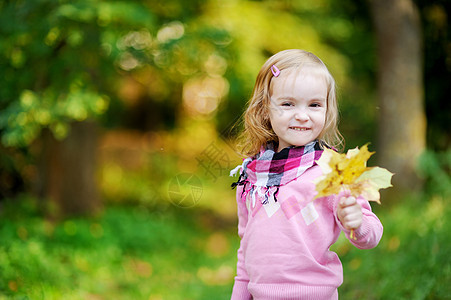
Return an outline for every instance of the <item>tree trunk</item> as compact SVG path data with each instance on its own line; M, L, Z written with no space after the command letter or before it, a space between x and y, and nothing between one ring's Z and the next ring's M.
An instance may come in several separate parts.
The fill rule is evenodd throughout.
M47 131L43 133L42 146L42 154L39 168L38 189L39 195L50 201L51 206L49 214L54 217L61 217L77 215L92 215L98 213L102 207L96 177L96 169L98 133L96 123L86 121L84 122L75 122L71 124L69 134L64 140L60 141L56 140L51 132Z
M378 88L380 108L379 121L378 149L377 154L380 165L395 173L393 180L394 189L390 189L397 194L409 191L416 191L422 187L421 181L416 172L418 157L425 150L426 140L426 121L424 109L424 100L422 52L422 38L419 11L412 0L370 0L370 9L375 26L378 48Z

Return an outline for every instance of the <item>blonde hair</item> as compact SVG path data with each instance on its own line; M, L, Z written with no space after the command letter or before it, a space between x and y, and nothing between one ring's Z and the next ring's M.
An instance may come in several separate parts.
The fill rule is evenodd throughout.
M259 153L261 147L270 142L278 143L278 138L271 126L269 115L269 110L271 91L271 81L274 75L270 69L274 65L281 71L291 68L298 70L308 67L318 73L324 76L328 87L327 94L327 105L325 125L318 138L321 144L325 144L338 148L342 143L343 139L341 134L338 129L338 107L336 93L335 81L324 63L315 55L307 51L296 49L292 49L282 51L274 55L267 60L259 71L253 91L252 95L247 104L247 108L244 114L244 129L240 135L238 144L240 152L243 156L253 156Z

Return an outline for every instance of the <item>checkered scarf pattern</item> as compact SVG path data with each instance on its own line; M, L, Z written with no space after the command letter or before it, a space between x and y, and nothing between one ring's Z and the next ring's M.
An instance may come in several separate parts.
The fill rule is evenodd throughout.
M286 148L276 154L271 143L265 150L259 154L257 158L249 162L244 168L246 174L246 178L253 184L257 186L263 186L267 187L284 185L300 176L309 168L316 164L315 160L319 159L322 153L317 142L312 142L304 146L298 147Z
M250 192L251 194L255 191L263 189L267 199L270 193L272 187L279 187L286 184L302 175L305 171L316 164L315 161L319 159L323 151L318 141L314 141L304 146L292 147L286 148L277 153L275 152L273 144L268 144L259 154L252 158L246 159L241 166L242 170L239 180L231 186L234 187L237 185L244 185L242 197L246 194ZM278 189L272 192L274 198L278 191Z

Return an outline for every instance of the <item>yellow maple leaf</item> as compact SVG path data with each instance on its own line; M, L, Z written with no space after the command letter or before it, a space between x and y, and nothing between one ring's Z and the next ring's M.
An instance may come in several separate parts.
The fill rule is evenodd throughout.
M355 197L361 195L369 201L375 201L380 203L380 198L379 189L383 188L387 188L391 186L391 178L393 174L387 170L379 167L367 167L367 160L375 153L369 151L367 144L359 148L348 150L347 154L340 154L330 149L325 149L321 157L317 162L324 174L315 181L317 194L315 198L336 194L343 190L347 190Z
M380 205L380 198L379 189L387 188L392 186L391 181L392 175L394 174L383 168L377 167L373 167L375 168L370 168L366 171L356 180L355 184L362 184L366 187L362 189L360 194L369 201L377 201Z

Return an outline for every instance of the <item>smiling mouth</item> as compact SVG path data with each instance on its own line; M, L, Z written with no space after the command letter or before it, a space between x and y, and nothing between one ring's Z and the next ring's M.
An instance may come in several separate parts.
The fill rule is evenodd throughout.
M297 131L304 131L308 130L308 128L300 127L288 127L291 129Z

